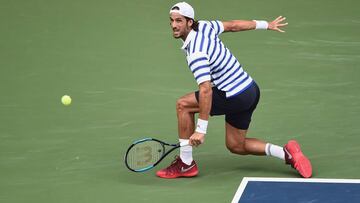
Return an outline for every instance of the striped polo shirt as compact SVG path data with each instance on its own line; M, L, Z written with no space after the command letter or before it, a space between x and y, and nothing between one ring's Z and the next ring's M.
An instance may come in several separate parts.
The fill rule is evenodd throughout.
M241 65L235 57L223 43L219 38L219 35L225 30L221 21L199 21L199 30L197 31L191 30L186 39L182 47L182 49L186 52L188 65L194 76L198 84L200 84L205 81L211 81L215 87L222 91L226 92L226 97L229 98L237 95L244 91L252 84L253 80L243 69Z

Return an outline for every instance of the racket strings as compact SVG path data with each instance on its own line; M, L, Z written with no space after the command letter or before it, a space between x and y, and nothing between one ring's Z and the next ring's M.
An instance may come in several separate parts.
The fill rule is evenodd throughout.
M139 143L133 146L130 150L127 155L127 160L126 160L129 167L135 170L139 170L151 166L157 162L162 156L164 152L164 148L162 144L158 142L154 141L144 141L146 142Z

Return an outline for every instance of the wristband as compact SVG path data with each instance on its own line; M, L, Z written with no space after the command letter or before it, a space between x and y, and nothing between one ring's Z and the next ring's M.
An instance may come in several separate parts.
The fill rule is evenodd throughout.
M203 120L199 118L197 121L197 126L195 131L199 133L206 134L208 123L208 121L207 120Z
M255 27L256 30L261 29L268 29L268 22L266 21L261 20L257 21L259 20L254 20L256 24L256 29Z

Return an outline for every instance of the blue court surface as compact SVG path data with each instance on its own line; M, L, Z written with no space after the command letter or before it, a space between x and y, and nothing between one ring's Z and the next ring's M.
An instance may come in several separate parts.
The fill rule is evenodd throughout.
M231 203L249 203L247 202L256 203L263 203L267 202L282 203L350 203L360 203L360 179L311 179L289 178L258 178L244 177Z

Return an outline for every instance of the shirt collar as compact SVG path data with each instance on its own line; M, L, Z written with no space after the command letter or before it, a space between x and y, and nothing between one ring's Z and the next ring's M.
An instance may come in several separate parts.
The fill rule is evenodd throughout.
M185 49L193 38L195 37L196 33L193 29L189 32L189 33L185 41L184 42L182 47L180 48L184 50L185 50Z

